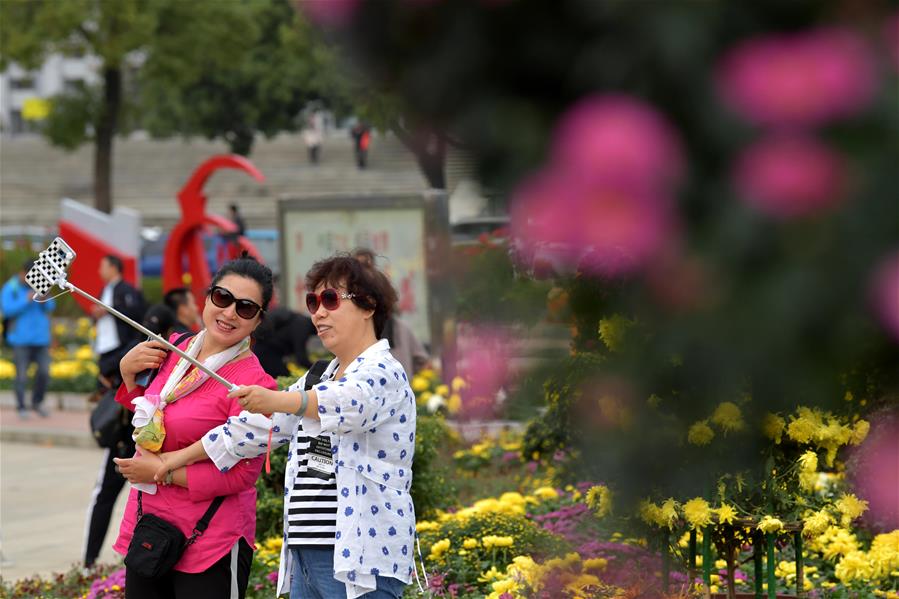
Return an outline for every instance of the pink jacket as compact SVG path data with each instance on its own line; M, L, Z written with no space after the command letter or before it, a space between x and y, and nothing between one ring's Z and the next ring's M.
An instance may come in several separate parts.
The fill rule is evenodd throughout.
M242 461L226 472L220 472L210 460L187 466L188 487L159 486L156 495L144 494L142 500L144 513L153 513L175 525L189 538L194 526L208 508L213 498L223 494L226 498L214 516L208 529L194 544L188 547L174 569L186 573L203 572L228 553L241 537L254 547L256 515L256 496L255 483L261 471L264 456ZM166 436L161 450L166 452L189 446L210 430L224 423L231 416L237 416L242 409L235 399L227 399L227 389L213 380L207 380L193 392L165 408ZM238 385L259 385L272 389L278 388L276 382L263 371L256 357L252 355L222 366L217 372L227 380ZM136 522L137 491L131 488L118 536L113 549L122 555L126 555ZM174 367L178 356L171 353L147 390L157 394ZM131 401L145 393L140 386L130 393L122 385L115 400L132 411ZM180 347L188 345L186 339Z

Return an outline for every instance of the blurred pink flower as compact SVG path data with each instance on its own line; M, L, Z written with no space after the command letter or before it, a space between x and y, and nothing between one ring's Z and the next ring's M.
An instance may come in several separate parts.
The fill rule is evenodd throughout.
M565 169L544 171L528 180L516 192L512 210L511 223L513 235L524 249L522 253L526 264L550 262L558 273L576 270L602 276L617 276L637 270L658 254L669 238L673 229L673 220L669 201L659 193L632 183L616 183L585 177Z
M810 215L833 207L845 197L846 167L842 157L822 143L810 136L796 135L775 135L763 139L746 148L737 159L733 173L735 187L745 201L763 213L779 218L792 218Z
M307 17L315 24L330 27L338 27L346 25L350 22L360 5L360 0L296 0L297 4Z
M550 164L521 184L514 194L511 212L511 229L520 261L536 273L566 274L576 271L602 276L620 276L642 268L666 245L674 229L673 211L669 197L670 189L683 176L684 158L676 133L659 113L640 100L619 94L590 96L578 102L560 119L555 132Z
M881 418L869 418L874 423L867 438L854 453L851 463L855 466L849 473L849 477L859 497L869 502L869 510L865 516L865 520L876 525L885 532L899 527L899 422L895 413L891 416L880 414Z
M511 378L510 360L514 354L515 340L509 330L484 324L469 325L459 324L457 342L458 355L463 358L458 365L458 374L466 381L467 385L462 394L462 408L459 413L460 417L474 419L486 419L494 416L497 408L497 395Z
M672 311L688 311L712 304L717 300L718 292L715 277L708 264L698 256L686 256L681 248L675 246L665 249L660 258L651 265L646 274L648 288L659 303Z
M552 148L552 160L562 168L578 175L607 180L636 181L664 186L672 185L681 178L684 168L683 154L677 134L659 112L639 99L621 94L591 95L581 100L564 114L556 126Z
M870 45L856 33L845 29L827 28L797 34L757 37L741 43L725 55L718 68L717 83L721 97L732 109L751 122L763 125L816 125L835 119L854 115L866 107L872 99L877 86L876 66Z
M899 342L899 250L884 260L877 268L872 278L871 289L871 302L876 315L884 327L895 340Z
M888 55L895 69L899 72L899 13L897 13L889 18L884 28L884 38Z

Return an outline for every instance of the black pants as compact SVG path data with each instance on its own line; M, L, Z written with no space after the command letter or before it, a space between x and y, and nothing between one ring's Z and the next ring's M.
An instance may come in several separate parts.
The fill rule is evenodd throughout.
M118 496L127 480L115 470L115 464L112 458L133 457L135 449L134 443L130 438L130 426L118 448L104 450L104 461L94 489L92 500L88 508L89 519L87 527L87 536L84 557L84 565L89 568L94 564L102 548L109 526L112 513Z
M174 571L157 579L142 578L126 567L126 599L229 599L233 596L244 599L249 580L249 576L253 550L244 539L239 539L236 559L236 572L232 573L232 552L229 552L204 572L192 574ZM232 595L232 585L236 586L237 595Z

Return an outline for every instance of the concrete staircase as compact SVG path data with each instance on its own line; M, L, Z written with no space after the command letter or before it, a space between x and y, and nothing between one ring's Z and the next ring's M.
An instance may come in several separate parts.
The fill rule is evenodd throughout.
M259 137L249 159L266 175L266 182L259 184L244 174L228 170L218 171L207 184L208 211L225 215L227 204L238 203L250 228L272 228L276 226L277 198L286 195L371 192L406 192L424 190L426 184L411 153L393 136L374 134L367 169L361 170L355 166L352 141L340 131L324 141L318 166L309 164L306 149L299 135L282 135L269 140ZM88 145L69 153L53 147L38 136L2 136L0 140L0 220L5 225L32 225L55 226L59 219L59 198L69 197L92 205L93 147ZM155 140L132 138L115 140L113 171L114 205L135 208L142 213L145 225L171 226L180 218L176 195L196 167L210 156L228 152L223 142L203 140ZM468 161L458 153L451 153L447 166L450 188L471 171Z

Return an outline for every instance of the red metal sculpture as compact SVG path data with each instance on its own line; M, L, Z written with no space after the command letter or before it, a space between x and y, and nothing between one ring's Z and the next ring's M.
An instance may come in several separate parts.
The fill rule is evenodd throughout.
M172 231L164 249L162 274L164 291L179 287L189 286L201 311L205 300L206 291L211 281L211 276L205 254L202 233L209 225L217 228L224 234L235 234L238 228L232 221L222 216L206 213L206 197L203 191L205 184L215 171L225 168L242 170L260 182L264 181L264 176L249 160L237 155L219 155L208 159L198 167L178 195L182 218ZM226 245L226 259L234 258L244 250L262 262L260 252L249 240L242 236L237 237Z

